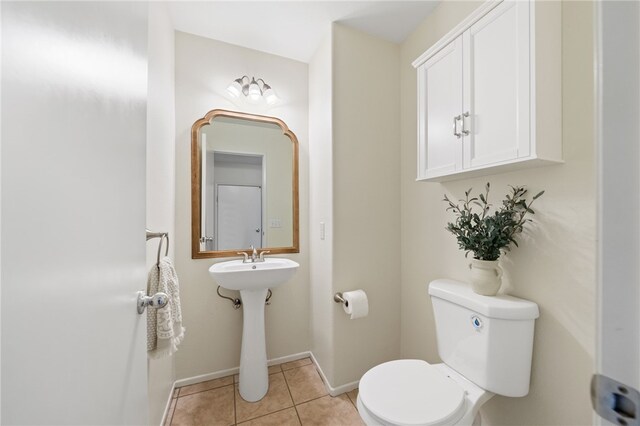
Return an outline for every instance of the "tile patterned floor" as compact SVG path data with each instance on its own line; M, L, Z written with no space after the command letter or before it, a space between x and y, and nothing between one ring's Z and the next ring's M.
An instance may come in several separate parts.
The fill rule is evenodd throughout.
M321 379L310 358L299 360L269 367L269 389L267 395L260 401L253 403L246 402L240 397L238 389L238 375L221 378L176 389L174 393L165 426L235 425L250 426L334 426L357 426L364 425L355 408L358 389L335 397L329 396Z

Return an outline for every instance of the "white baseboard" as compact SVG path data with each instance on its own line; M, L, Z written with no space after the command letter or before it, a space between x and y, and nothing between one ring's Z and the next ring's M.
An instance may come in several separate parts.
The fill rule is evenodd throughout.
M301 359L312 356L312 353L309 351L299 353L290 355L269 360L267 364L270 366L280 364L287 362L295 361Z
M335 387L331 385L316 358L311 351L307 351L299 353L272 359L267 361L267 366L275 365L298 360L303 358L310 357L312 361L319 373L327 391L330 395L334 397L357 388L359 384L359 380ZM174 389L186 386L220 378L240 373L239 372L239 367L229 369L221 370L214 372L196 376L175 381L167 405L163 419L163 423L171 403Z
M174 388L178 388L224 377L240 373L239 372L239 367L234 367L236 368L227 369L188 378L177 380L174 384ZM272 359L266 362L269 366L283 363L293 361L312 356L310 352L308 351Z
M216 379L240 373L239 372L239 366L234 368L228 369L191 377L190 378L180 379L175 381L174 386L176 388L178 388L207 381Z
M176 387L174 382L171 388L167 402L165 408L164 413L162 417L161 422L159 426L163 426L165 424L173 398L173 395Z
M330 395L334 397L358 388L359 380L335 387L331 385L320 365L315 357L312 352L309 352L312 361L316 367L327 390Z

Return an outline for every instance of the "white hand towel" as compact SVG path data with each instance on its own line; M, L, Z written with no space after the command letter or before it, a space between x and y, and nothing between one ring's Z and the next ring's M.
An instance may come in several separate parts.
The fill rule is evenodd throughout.
M147 308L147 349L149 358L159 358L172 355L178 350L177 346L183 340L185 329L182 325L182 320L178 277L170 259L166 257L160 261L159 267L153 266L148 274L147 294L152 295L158 292L165 292L169 297L169 301L165 307L159 309Z

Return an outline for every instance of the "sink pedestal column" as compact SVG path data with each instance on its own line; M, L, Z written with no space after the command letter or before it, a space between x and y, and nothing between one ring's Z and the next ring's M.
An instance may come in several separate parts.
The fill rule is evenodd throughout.
M244 400L251 402L258 401L264 397L268 390L268 373L266 353L265 328L265 301L268 290L240 290L243 307L243 328L239 379L239 393Z

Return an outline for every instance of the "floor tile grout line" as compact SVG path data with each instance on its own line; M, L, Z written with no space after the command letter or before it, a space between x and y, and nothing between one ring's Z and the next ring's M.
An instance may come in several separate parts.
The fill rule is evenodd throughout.
M287 378L286 373L285 375L283 370L283 375L287 389L287 390L289 394L293 405L295 406L296 404L293 398L292 394Z
M331 399L339 397L344 394L353 407L357 410L355 402L349 397L348 392L344 392L339 395L333 396L328 393L308 400L297 403L294 400L290 385L288 382L286 372L304 368L310 365L314 365L315 372L322 378L313 362L287 369L281 368L286 363L275 364L280 367L279 371L269 374L269 376L281 373L284 379L287 390L292 402L292 406L282 408L278 410L250 419L243 420L243 422L248 422L293 408L300 423L302 426L302 420L297 407L327 397ZM234 375L229 375L219 379L231 377L232 381L231 384L216 387L196 392L186 395L182 395L182 388L177 388L177 393L174 407L171 411L170 421L169 425L173 423L173 418L177 409L178 400L185 397L194 395L219 389L221 390L227 387L232 387L233 391L233 401L234 421L233 425L238 425L237 410L237 402L236 387L239 383L235 383ZM322 383L326 389L326 385L323 380Z
M285 373L284 375L284 370L282 370L283 375L287 389L291 398L292 404L293 402L293 407L295 411L301 426L302 426L302 421L300 417L299 413L297 409L297 405L294 400L289 385L286 375Z
M313 362L310 357L306 357L299 360L291 361L290 362L295 362L300 361L305 359L309 359L310 362L306 364L298 366L299 367L293 367L289 368L286 370L282 367L285 364L290 363L288 362L279 364L276 365L280 365L283 372L298 368L300 368L308 365L313 364Z
M233 383L231 384L225 385L217 387L204 390L181 396L180 397L174 399L178 399L190 396L195 395L202 393L207 392L218 389L221 389L230 386L232 386L237 383Z
M294 407L293 407L296 413L296 415L298 419L301 426L302 426L302 421L300 417L300 415L297 409L297 407L295 404Z
M237 425L237 409L236 398L235 379L232 384L233 388L233 401L234 421L234 425Z
M295 367L285 370L280 366L280 371L270 374L269 376L278 374L282 374L287 390L292 402L292 406L288 407L250 419L245 419L244 422L247 422L255 420L290 408L294 408L297 416L301 424L302 424L300 417L296 408L296 404L293 398L286 376L284 371L290 371L304 367L309 364L304 365L299 367ZM235 409L235 387L234 390L234 412L236 424L237 426L237 413ZM234 382L234 387L238 384ZM284 364L276 364L282 366Z
M234 385L239 383L234 380L231 384L227 385L224 385L199 391L184 395L180 395L180 391L177 397L172 399L177 399L183 397L194 395L205 392L210 391L215 389L219 389L224 387ZM217 379L213 380L217 380L225 378L230 377L233 379L234 375L229 375L231 376L225 376L221 378ZM284 372L283 371L279 371L274 373L269 374L269 376L280 373ZM177 388L179 390L183 388ZM189 385L187 386L191 386L193 385ZM203 383L205 382L200 382Z
M200 383L204 383L208 381L212 381L219 380L229 377L233 377L239 373L235 373L229 375L209 380L205 380L201 382L195 383L188 385L177 387L174 389L179 391L184 388L195 385ZM289 362L284 362L286 363L275 364L271 366L267 366L270 367L280 366L280 371L278 371L274 373L271 373L268 375L275 374L286 371L282 369L282 365L283 365ZM310 364L306 364L298 367L293 367L287 370L298 368L305 366ZM308 357L306 358L301 358L304 359L311 359ZM295 360L297 361L289 361L291 362L295 362L300 360Z
M178 400L178 398L175 398L175 403L171 405L173 405L173 409L172 411L170 406L170 413L167 414L169 418L169 422L168 425L171 425L172 423L174 414L177 406ZM166 420L165 423L166 425Z
M266 413L266 414L255 417L244 419L243 422L249 422L273 413ZM282 373L284 381L290 396L291 396L286 379L283 372L282 371L278 373L274 373L273 375L276 375ZM294 407L295 403L293 402L293 398L291 398L292 405L273 412L281 411L285 409ZM239 388L239 383L234 383L234 386L238 386ZM245 401L250 404L252 403L247 401ZM259 401L255 401L257 402L261 401L260 399Z
M178 395L174 398L171 399L177 399L181 397L193 395L200 393L209 391L214 389L218 389L230 385L224 385L211 388L195 392L185 395L180 395L182 389L187 387L192 386L209 381L209 380L201 382L192 384L193 385L188 385L176 388ZM279 371L273 373L269 373L268 376L280 373L284 373L284 371L288 371L303 367L310 364L305 364L305 365L284 370L283 371L282 366ZM232 378L232 384L239 384L239 382L236 382L234 378L238 373L230 375L221 377L216 379L213 379L210 381L223 379L228 377ZM274 365L281 366L286 363L282 363ZM294 360L289 362L295 362Z
M282 372L285 379L285 382L293 403L295 407L295 405L297 405L294 399L293 398L291 390L287 379L287 374L286 376L285 371L292 371L296 370L301 369L308 366L310 364L305 364L305 365L298 367L292 368L287 370L283 370ZM300 403L303 403L307 401L304 401Z
M327 394L313 399L296 404L294 406L295 409L299 419L302 426L304 426L300 417L299 412L297 409L298 406L313 402L319 400L323 398L328 397L331 399L338 398L343 395L344 395L354 408L356 411L356 415L357 413L359 417L359 414L357 408L357 407L349 397L346 392L340 394L335 396L331 396L331 395L327 393Z
M302 405L307 403L321 399L325 397L336 398L338 398L343 395L345 395L351 404L355 406L355 405L351 399L346 394L346 392L343 393L339 394L340 395L333 396L328 393L324 395L305 401L294 405L297 406Z
M244 422L239 423L235 423L235 425L240 425L244 423L252 422L271 415L285 411L289 409L295 408L295 406L289 406L291 407L286 407L269 413L253 418L242 421Z
M327 394L317 397L310 399L306 401L303 401L297 404L294 405L296 406L303 405L310 402L315 401L322 398L329 396L331 398L337 398L339 395L335 397L334 397L327 393Z
M344 392L344 393L352 404L355 406L357 410L357 405L355 401L350 397L349 393L352 392L353 392L353 390L351 391ZM357 387L356 389L358 389Z
M334 397L330 395L331 394L327 391L326 386L321 376L316 368L315 370L318 375L323 386L324 386L325 394L322 395L308 400L297 403L296 404L294 400L294 406L296 406L302 404L322 398L326 396L330 396L331 398L335 398ZM310 366L309 365L309 364L299 367L294 368L299 369ZM291 371L295 369L290 369L286 371ZM285 382L286 380L286 374L285 376ZM288 387L288 383L287 381L287 385Z
M331 398L331 399L340 397L343 394L357 411L355 404L346 392L336 396L331 396L329 393L309 400L298 403L299 404L294 403L287 379L283 371L283 377L293 404L293 406L287 407L250 419L245 419L244 422L249 422L286 410L290 408L294 408L297 417L301 425L303 424L300 414L297 408L298 406L312 402L327 397ZM233 405L234 413L234 421L233 425L238 425L237 421L236 400L235 383L233 384L234 390L234 401ZM172 422L174 413L177 409L178 398L175 398L176 402L171 417L171 422ZM219 389L233 385L227 385L214 389ZM197 393L202 393L207 391L199 392ZM296 368L302 368L301 366Z
M227 387L233 387L233 396L234 400L233 404L234 418L234 422L232 426L236 424L236 418L235 395L235 390L234 383L218 387L202 391L196 392L192 394L185 395L181 397L174 398L175 402L174 408L171 414L171 420L169 424L171 426L173 421L173 417L177 408L178 403L179 399L207 392L214 390L219 390L223 389Z

